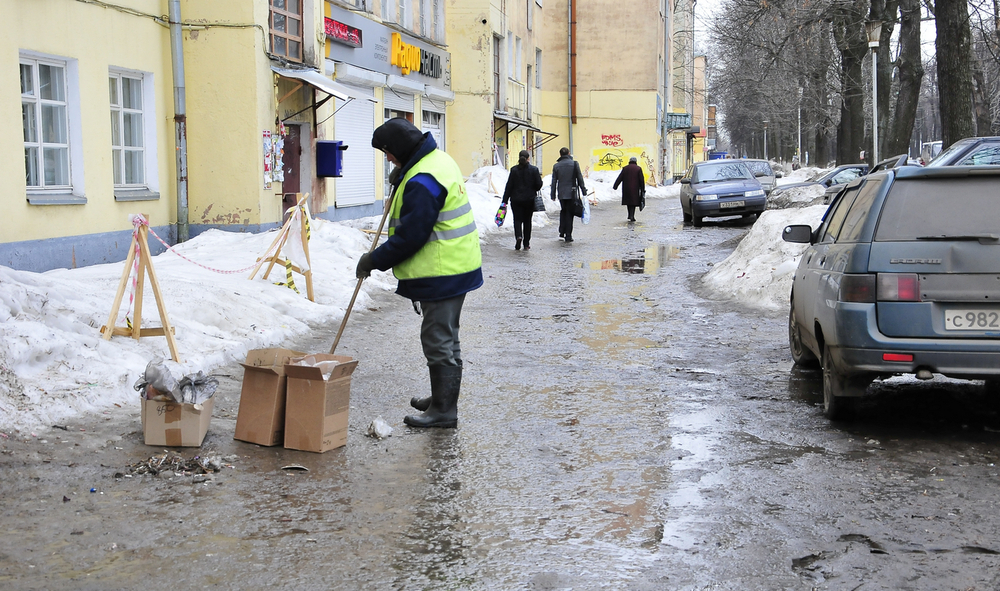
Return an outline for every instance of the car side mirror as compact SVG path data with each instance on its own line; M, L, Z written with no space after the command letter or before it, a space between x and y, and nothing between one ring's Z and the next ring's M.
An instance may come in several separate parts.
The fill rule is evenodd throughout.
M783 172L779 171L778 170L775 174L775 177L778 178L783 178Z
M812 242L812 228L808 225L790 225L785 227L782 233L782 239L786 242L794 243L811 244Z
M689 178L681 178L680 181L681 184L689 184L691 183L691 179Z
M757 172L753 174L756 178L760 178L761 177L766 176L765 173L761 172Z

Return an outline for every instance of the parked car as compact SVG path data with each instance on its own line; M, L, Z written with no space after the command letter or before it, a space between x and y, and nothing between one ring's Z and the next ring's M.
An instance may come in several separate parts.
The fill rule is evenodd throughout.
M937 157L930 161L926 166L931 167L960 165L969 166L992 165L1000 165L1000 135L990 137L976 137L959 140L940 153Z
M837 185L842 185L868 173L868 165L863 163L839 165L834 168L822 171L818 173L806 181L802 182L785 184L775 188L771 193L775 198L790 189L807 186L820 185L827 189L829 189Z
M941 151L943 142L939 140L935 141L921 143L921 148L919 160L922 165L925 165L939 155Z
M930 379L935 373L962 379L1000 380L1000 225L1000 166L930 168L906 166L877 172L852 182L831 204L815 232L807 225L787 226L782 233L784 241L811 244L800 259L792 284L788 326L791 355L796 364L820 363L823 369L824 414L831 419L849 418L871 381L877 377L912 373L919 379Z
M740 161L746 164L750 171L758 180L767 195L775 188L776 178L782 178L783 173L772 168L771 164L767 160L759 159L741 159Z
M740 216L748 218L764 211L766 204L766 196L761 184L754 176L744 162L739 160L726 159L705 161L693 164L681 180L680 200L685 223L690 222L696 227L700 227L704 217Z

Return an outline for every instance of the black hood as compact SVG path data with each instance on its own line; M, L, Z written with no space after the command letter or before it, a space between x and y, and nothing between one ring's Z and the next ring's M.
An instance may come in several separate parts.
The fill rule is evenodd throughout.
M373 132L372 147L393 155L402 165L406 164L424 139L424 134L411 123L404 118L393 118L379 127Z

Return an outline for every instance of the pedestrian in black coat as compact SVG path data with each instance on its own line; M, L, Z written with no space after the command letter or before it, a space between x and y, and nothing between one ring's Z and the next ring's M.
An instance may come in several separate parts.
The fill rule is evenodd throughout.
M614 184L612 189L616 190L621 183L622 187L622 205L627 206L628 216L628 221L635 222L635 209L643 204L645 189L645 180L643 171L637 164L637 157L631 157L628 165L621 169L621 171Z
M559 199L561 207L559 233L566 243L573 242L572 232L575 213L575 201L579 189L585 197L587 192L582 174L578 163L570 156L568 148L564 147L560 149L560 157L553 166L551 182L551 200Z
M511 169L502 199L504 204L510 203L514 221L515 245L515 250L520 250L523 242L524 250L530 250L530 245L532 218L535 208L535 196L542 186L543 182L538 168L529 163L530 155L528 151L522 150L519 154L519 163Z

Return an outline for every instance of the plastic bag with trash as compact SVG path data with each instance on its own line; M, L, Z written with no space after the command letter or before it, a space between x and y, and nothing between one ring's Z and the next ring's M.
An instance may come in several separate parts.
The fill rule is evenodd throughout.
M213 377L206 376L202 371L184 376L181 380L177 380L171 373L162 360L154 360L149 362L142 377L137 380L134 387L144 399L172 400L176 402L200 405L212 397L218 388L218 380Z

